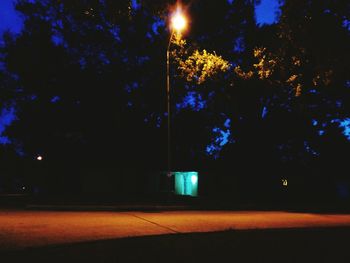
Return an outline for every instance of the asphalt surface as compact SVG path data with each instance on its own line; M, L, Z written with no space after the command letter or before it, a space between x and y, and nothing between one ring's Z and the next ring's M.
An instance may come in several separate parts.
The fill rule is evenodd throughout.
M0 210L0 250L15 250L29 248L42 247L50 245L60 245L94 241L115 239L129 237L148 236L183 233L208 232L231 230L264 229L315 228L350 227L350 214L323 214L297 213L278 211L182 211L146 212L106 212L96 211L92 212L50 211L6 210Z

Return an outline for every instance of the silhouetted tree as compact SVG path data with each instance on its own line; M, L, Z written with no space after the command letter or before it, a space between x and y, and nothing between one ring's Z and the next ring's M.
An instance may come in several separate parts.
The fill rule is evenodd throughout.
M255 21L254 7L259 1L220 1L182 1L183 8L190 14L190 30L172 44L171 72L172 80L172 132L174 169L226 169L223 182L239 177L248 184L252 181L259 187L264 181L268 184L287 171L290 175L331 171L333 167L344 167L346 163L342 151L349 152L349 143L341 126L349 115L349 31L346 25L349 20L349 4L347 0L325 1L281 1L281 14L278 24L257 28ZM24 16L24 30L17 36L5 35L0 58L5 68L0 72L0 107L16 107L17 120L6 131L18 153L28 160L28 166L32 171L45 170L52 177L43 183L50 183L52 188L76 190L86 173L96 173L96 179L103 169L121 178L130 167L144 171L166 169L166 124L165 53L170 35L168 26L169 14L176 1L48 0L18 0L16 7ZM39 153L45 160L39 169L34 159Z

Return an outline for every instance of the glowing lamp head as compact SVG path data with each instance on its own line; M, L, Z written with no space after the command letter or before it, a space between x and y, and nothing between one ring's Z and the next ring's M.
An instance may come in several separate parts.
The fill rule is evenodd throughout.
M171 25L173 29L179 33L185 29L187 25L187 21L186 18L180 9L178 9L172 17L171 20Z
M36 159L39 161L43 160L43 157L39 155L39 157L38 155Z

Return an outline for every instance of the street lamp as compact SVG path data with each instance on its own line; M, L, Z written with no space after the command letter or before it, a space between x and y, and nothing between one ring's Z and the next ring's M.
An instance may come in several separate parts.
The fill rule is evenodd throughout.
M171 24L172 30L177 32L180 33L185 29L187 25L187 21L186 18L183 13L181 9L182 8L177 8L176 12L172 15L171 22Z
M167 143L168 156L167 161L168 177L172 176L171 175L171 142L170 138L171 134L170 115L170 61L170 48L172 40L175 34L181 34L182 31L186 28L187 24L187 20L180 6L177 6L177 8L175 12L171 15L170 26L171 32L167 48L167 64L166 62L167 70L167 90L166 88L167 94L167 115L168 119L167 122L168 126Z

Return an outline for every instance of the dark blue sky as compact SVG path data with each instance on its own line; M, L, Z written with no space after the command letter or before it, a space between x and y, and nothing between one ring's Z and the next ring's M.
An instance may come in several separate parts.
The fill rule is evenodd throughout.
M256 15L257 23L261 25L264 24L271 24L275 22L277 17L276 18L276 13L278 13L279 9L279 5L277 0L262 0L261 4L256 7Z
M0 0L0 30L1 34L4 30L10 29L14 32L20 32L22 25L22 20L21 18L14 8L13 4L15 0Z

